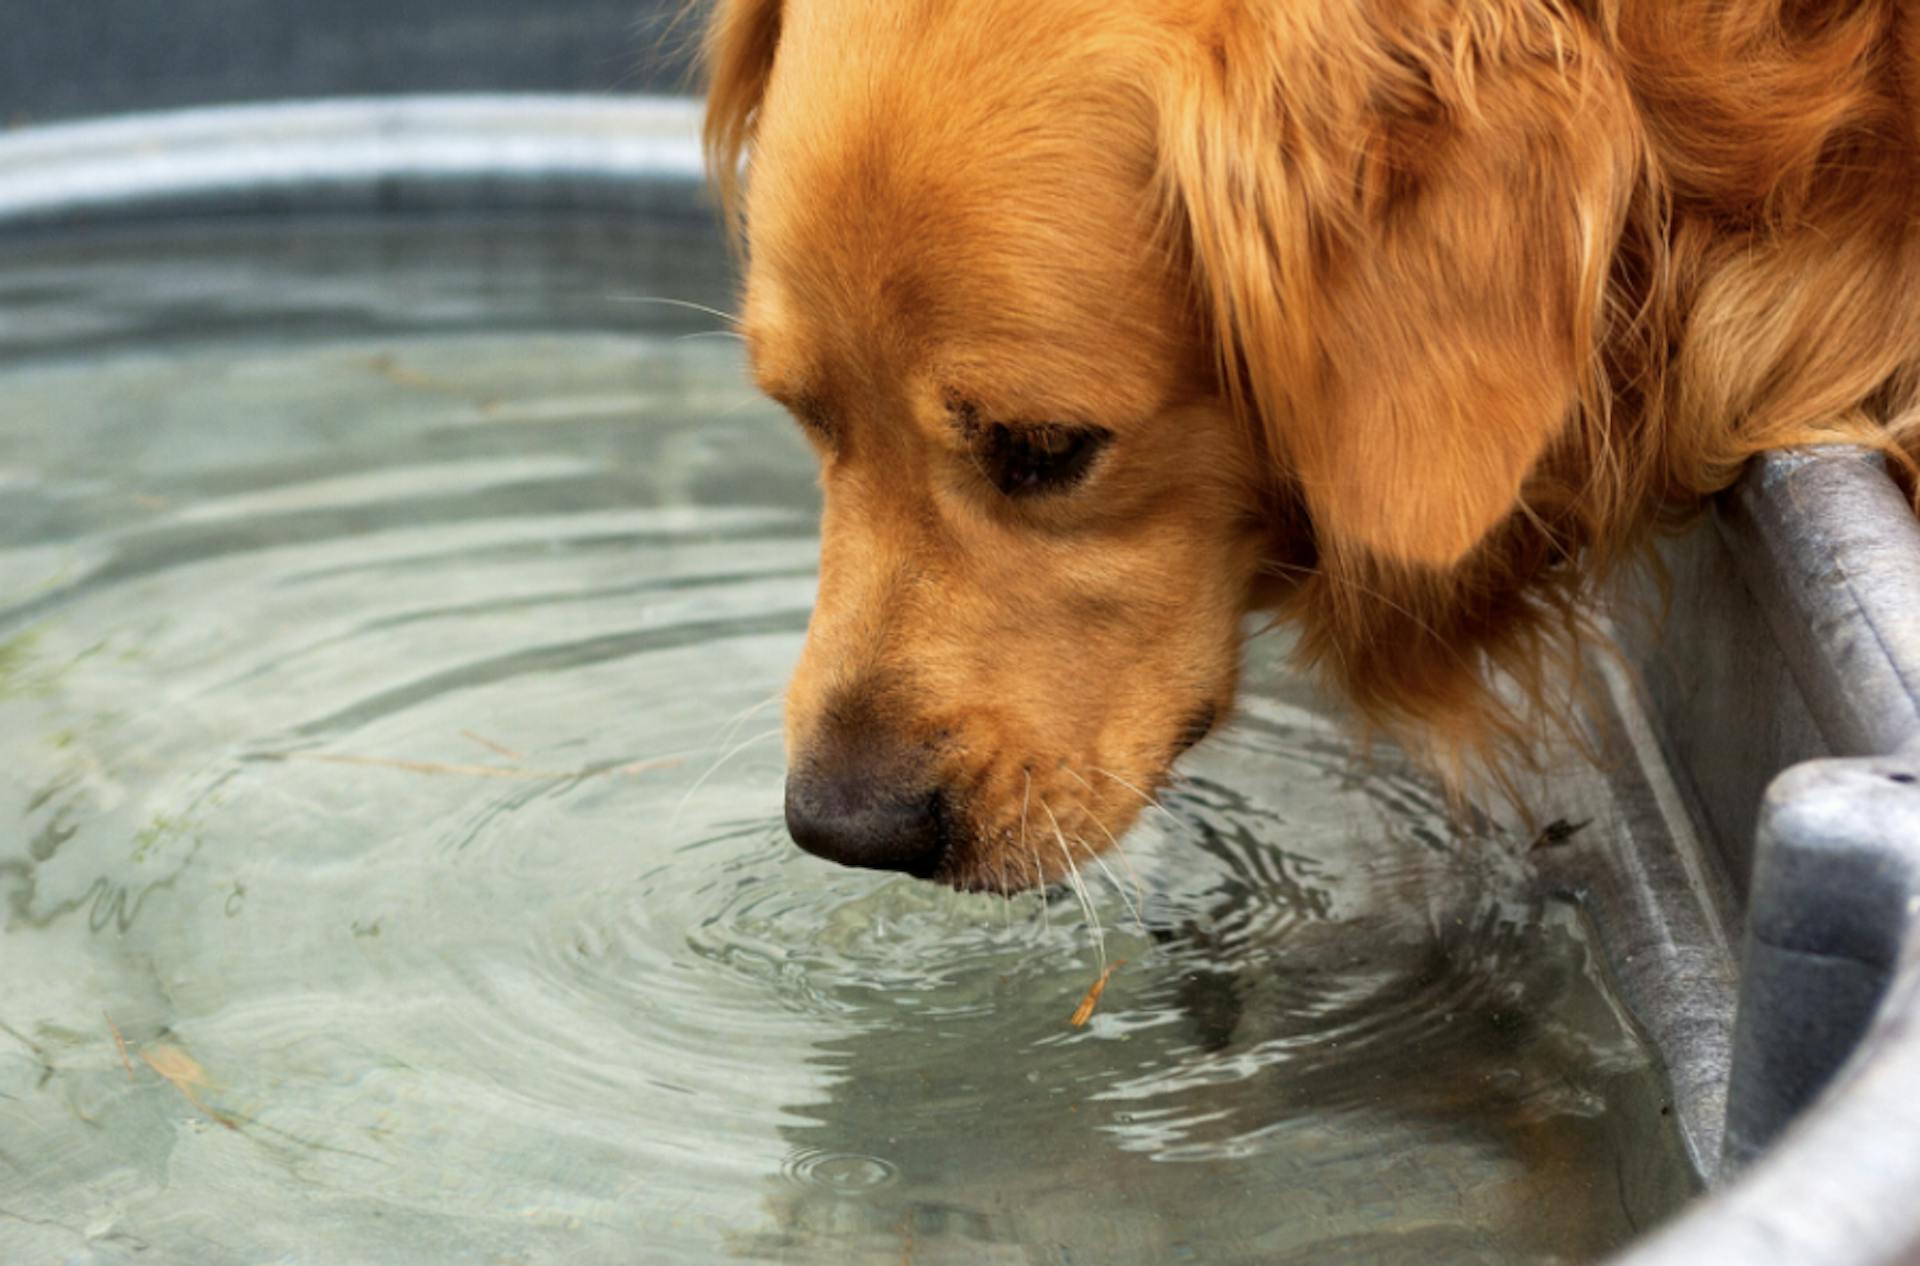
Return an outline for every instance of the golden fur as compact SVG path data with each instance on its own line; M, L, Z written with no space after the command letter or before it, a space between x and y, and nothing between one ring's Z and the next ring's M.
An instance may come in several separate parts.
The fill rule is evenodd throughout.
M788 704L794 758L859 732L911 751L965 811L964 838L940 876L959 885L1007 888L1049 880L1126 829L1202 719L1230 706L1241 616L1264 606L1298 621L1302 654L1372 720L1445 760L1525 739L1525 723L1488 685L1503 675L1540 700L1580 637L1580 606L1660 518L1692 509L1765 449L1839 439L1885 447L1905 469L1920 446L1920 0L721 0L708 30L710 160L750 255L742 318L759 382L797 414L821 453L825 502L821 597ZM1103 428L1112 435L1084 482L1051 495L1009 498L979 476L982 436L1001 424Z

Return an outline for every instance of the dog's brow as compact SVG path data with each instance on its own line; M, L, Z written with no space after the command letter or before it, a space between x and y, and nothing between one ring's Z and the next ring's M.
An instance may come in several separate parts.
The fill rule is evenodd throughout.
M988 424L976 399L969 394L948 386L941 391L942 399L948 424L962 440L968 440L975 436L983 425Z
M1092 424L1049 419L1027 412L1012 409L1006 414L988 410L971 397L951 396L945 400L947 425L956 437L971 446L992 430L1019 436L1101 430Z
M1046 429L1063 425L1072 426L1076 424L1046 418L1031 410L1010 409L1002 410L983 404L977 396L949 388L941 393L948 423L963 438L974 438L987 428L999 427L1015 432Z

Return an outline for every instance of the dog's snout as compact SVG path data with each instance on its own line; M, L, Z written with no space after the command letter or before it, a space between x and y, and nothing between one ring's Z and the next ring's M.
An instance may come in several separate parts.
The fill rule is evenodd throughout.
M903 872L924 879L937 874L949 847L948 811L943 793L920 778L895 754L873 747L835 753L836 759L804 765L788 777L784 815L790 835L806 852L847 866Z

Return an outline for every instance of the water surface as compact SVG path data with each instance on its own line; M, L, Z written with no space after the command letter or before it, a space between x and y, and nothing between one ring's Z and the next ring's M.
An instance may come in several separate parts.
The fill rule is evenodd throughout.
M46 240L0 251L0 1260L10 1263L1256 1263L1588 1261L1617 1246L1692 1192L1653 1057L1610 995L1576 911L1533 895L1521 841L1452 825L1428 786L1389 751L1357 764L1334 714L1258 644L1240 719L1186 763L1186 780L1078 896L974 897L813 861L783 838L778 690L799 649L814 585L814 486L804 443L746 387L738 347L709 316L644 298L725 302L722 258L705 228L331 222ZM1103 964L1123 959L1086 1027L1067 1022Z

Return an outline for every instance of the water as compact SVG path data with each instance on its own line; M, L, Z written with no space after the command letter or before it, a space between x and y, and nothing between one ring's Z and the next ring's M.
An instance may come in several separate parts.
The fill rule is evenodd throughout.
M1009 1263L1544 1262L1594 1259L1692 1194L1653 1058L1609 994L1575 911L1534 895L1517 841L1451 827L1429 788L1388 751L1356 765L1328 708L1258 645L1241 719L1187 762L1187 780L1092 885L1097 931L1071 896L973 897L807 859L782 836L778 692L800 645L814 580L811 461L791 427L745 388L737 345L698 312L631 300L652 294L723 303L728 283L711 236L688 225L649 238L609 225L223 225L12 247L0 263L0 1261L126 1263ZM1123 959L1085 1028L1067 1022L1104 963Z

